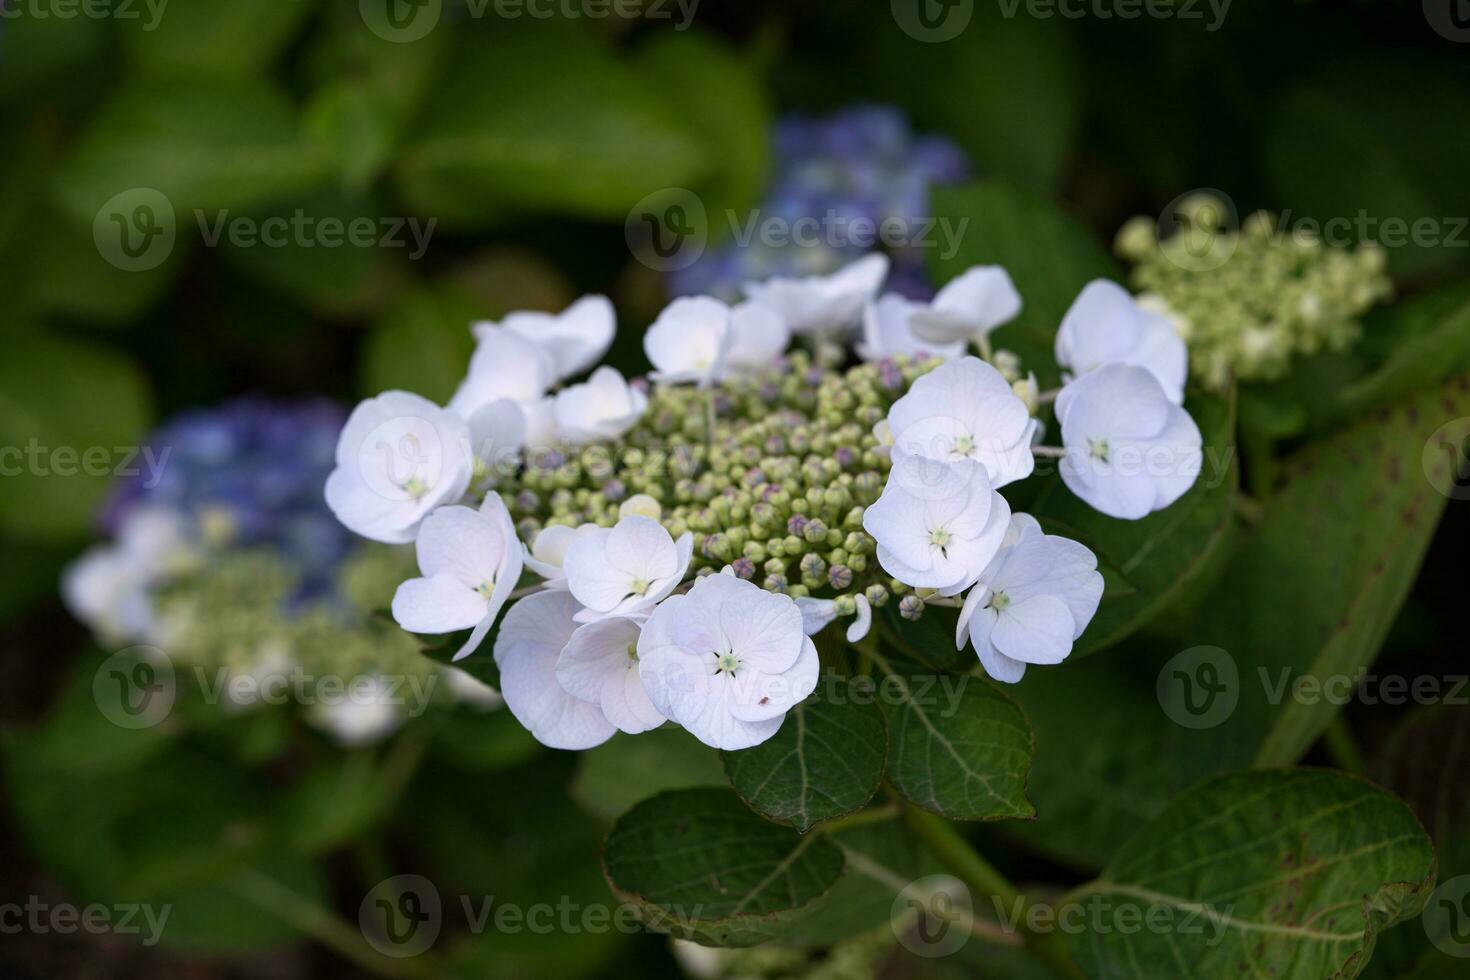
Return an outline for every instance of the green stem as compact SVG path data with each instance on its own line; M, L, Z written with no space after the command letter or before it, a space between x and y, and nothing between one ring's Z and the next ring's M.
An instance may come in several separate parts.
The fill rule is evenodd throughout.
M907 823L934 856L979 896L992 896L1019 913L1014 920L1024 934L1027 949L1066 976L1079 976L1066 951L1064 939L1058 932L1036 932L1029 928L1027 910L1030 904L1014 885L992 866L965 838L951 822L909 803L904 803L904 815Z
M1351 731L1343 714L1339 712L1333 716L1323 735L1325 749L1337 767L1348 772L1361 775L1365 770L1364 761Z
M327 909L304 897L265 874L251 871L233 882L236 893L293 926L352 963L373 974L393 980L428 980L437 973L422 959L395 959L381 954L367 944L361 933Z

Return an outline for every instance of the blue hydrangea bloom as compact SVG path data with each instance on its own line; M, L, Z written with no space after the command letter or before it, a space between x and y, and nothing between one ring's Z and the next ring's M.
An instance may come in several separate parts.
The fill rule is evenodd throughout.
M759 220L777 219L786 226L800 218L817 218L825 223L820 245L770 244L753 235L747 244L731 243L709 249L694 264L668 274L668 286L674 295L709 293L731 301L739 299L743 281L773 276L828 274L871 250L868 243L851 241L846 232L859 217L876 226L888 218L921 219L929 215L929 188L959 182L969 177L969 164L962 150L943 137L914 135L903 112L893 107L859 105L821 119L793 114L776 121L773 136L774 167L771 181L755 216ZM889 251L894 263L888 288L916 299L928 299L933 293L923 269L924 249L907 247ZM717 231L725 230L714 216Z

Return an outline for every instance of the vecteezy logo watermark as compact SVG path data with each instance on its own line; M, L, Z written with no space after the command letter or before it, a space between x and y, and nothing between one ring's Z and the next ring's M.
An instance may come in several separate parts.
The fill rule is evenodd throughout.
M1240 696L1239 672L1234 659L1222 647L1198 646L1184 651L1171 658L1160 671L1156 683L1156 695L1165 714L1177 724L1189 729L1206 729L1218 726L1233 714Z
M660 272L676 271L690 266L702 256L708 243L709 225L707 212L700 197L686 188L675 187L662 189L645 196L631 209L625 222L625 239L630 250L637 260L650 269Z
M505 20L606 19L665 21L675 20L673 31L684 31L691 25L699 0L465 0L450 9L449 20L467 19L478 20L490 16ZM365 24L380 37L391 42L408 43L422 39L444 19L443 0L359 0L359 10Z
M900 944L911 953L925 958L936 958L950 955L958 951L968 942L975 924L971 893L963 882L951 875L937 874L927 876L909 883L896 896L890 911L890 925Z
M1434 31L1447 40L1460 43L1470 42L1470 0L1422 0L1423 10L1426 19Z
M408 874L394 877L381 882L365 896L359 908L359 924L364 937L373 948L384 955L397 958L416 956L428 951L437 940L443 923L442 905L439 892L432 882L422 876Z
M96 20L109 19L121 21L141 20L146 17L141 29L150 33L158 27L169 0L5 0L0 5L0 19L71 20L81 17Z
M1431 895L1422 916L1423 925L1427 936L1438 950L1451 957L1470 958L1470 875L1461 875L1441 883Z
M81 932L98 935L109 934L140 937L142 946L151 947L159 942L173 907L169 904L158 905L125 903L110 906L96 903L80 907L64 903L52 904L33 894L24 902L0 902L0 934L15 935L23 933L69 935Z
M1425 444L1421 460L1424 472L1431 485L1445 496L1455 500L1470 500L1470 417L1453 420L1443 425L1433 433Z
M153 188L139 187L123 191L108 200L93 219L93 238L99 252L110 264L125 271L147 271L161 265L172 252L176 235L175 214L171 203L163 193Z
M176 697L176 680L171 660L164 651L156 647L139 645L127 648L109 656L98 669L93 678L93 698L103 716L119 727L133 730L153 727L168 717Z
M398 43L409 43L422 39L439 24L443 10L443 0L359 0L359 13L365 25L374 33L385 40Z
M1207 271L1223 266L1236 251L1237 240L1234 234L1239 228L1239 215L1232 199L1222 191L1214 188L1199 188L1177 196L1163 208L1156 223L1158 240L1176 240L1181 247L1171 248L1168 255L1175 264L1194 272Z
M974 13L974 0L890 0L891 13L898 27L911 37L922 42L937 43L951 40L959 36L968 26Z

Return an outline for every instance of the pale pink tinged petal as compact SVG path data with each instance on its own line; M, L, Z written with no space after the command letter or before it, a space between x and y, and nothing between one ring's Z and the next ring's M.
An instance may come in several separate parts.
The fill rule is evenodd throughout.
M1001 610L991 634L991 641L997 650L1014 660L1035 664L1058 664L1071 653L1075 622L1065 602L1055 596L1039 595L1009 605Z
M468 507L456 505L437 509L423 522L416 544L416 551L420 570L427 576L444 574L453 576L472 590L494 581L503 561L508 545L501 526L494 520Z
M410 632L432 634L448 633L474 627L486 617L487 599L452 575L441 574L425 578L412 579L399 584L392 602L391 610L395 620L402 628Z

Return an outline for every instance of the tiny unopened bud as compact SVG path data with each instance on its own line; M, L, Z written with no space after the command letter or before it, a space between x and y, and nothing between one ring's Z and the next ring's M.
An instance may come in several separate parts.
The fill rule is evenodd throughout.
M903 597L899 604L899 612L901 617L907 620L918 620L923 613L925 606L922 600L911 594Z

